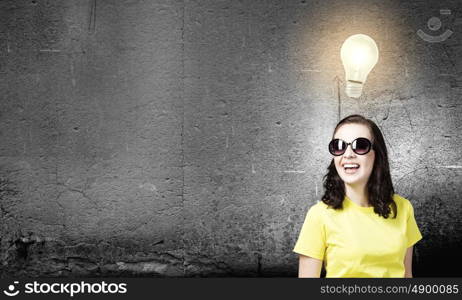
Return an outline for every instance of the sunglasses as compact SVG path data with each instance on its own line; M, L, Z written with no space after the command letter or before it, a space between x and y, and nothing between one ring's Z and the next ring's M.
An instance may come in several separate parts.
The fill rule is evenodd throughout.
M350 143L346 143L346 142L340 139L333 139L329 144L329 151L332 155L337 156L343 155L350 144L353 151L353 152L359 155L364 155L368 153L371 149L372 147L372 143L366 138L361 137L354 140Z

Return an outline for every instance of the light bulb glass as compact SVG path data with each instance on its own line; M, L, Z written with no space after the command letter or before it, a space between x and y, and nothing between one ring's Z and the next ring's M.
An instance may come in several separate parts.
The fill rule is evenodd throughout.
M377 63L379 54L378 48L374 40L368 36L363 34L358 34L350 36L346 39L341 48L341 58L345 70L346 80L346 93L349 97L358 98L361 96L363 86L370 72Z

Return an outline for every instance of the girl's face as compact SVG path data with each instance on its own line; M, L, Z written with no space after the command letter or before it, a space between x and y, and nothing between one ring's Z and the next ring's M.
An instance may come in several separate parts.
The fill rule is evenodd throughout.
M345 184L354 185L365 185L368 181L374 165L375 156L375 152L372 148L366 155L357 155L352 149L350 144L343 155L334 156L334 161L336 169L340 177L344 182ZM350 143L357 138L362 137L366 138L372 142L372 136L367 126L361 124L349 123L340 126L334 136L334 139L341 139L345 142ZM359 169L355 170L353 169L346 170L343 165L346 163L359 164Z

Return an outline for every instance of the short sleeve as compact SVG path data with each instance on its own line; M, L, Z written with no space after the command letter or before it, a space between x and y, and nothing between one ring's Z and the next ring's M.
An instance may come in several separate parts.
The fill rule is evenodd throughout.
M297 241L293 250L293 252L318 259L323 261L326 245L325 226L322 220L321 211L319 206L313 205L308 211L305 218L304 224L303 224Z
M408 215L406 227L407 248L411 247L421 239L422 239L422 236L418 228L414 215L414 210L412 205L409 201L408 211Z

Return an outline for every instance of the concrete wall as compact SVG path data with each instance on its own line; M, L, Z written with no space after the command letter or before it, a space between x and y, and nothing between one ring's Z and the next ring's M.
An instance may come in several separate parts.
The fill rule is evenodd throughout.
M297 276L297 256L292 250L307 209L321 198L322 178L331 159L326 147L338 118L357 112L374 120L380 126L388 144L395 191L411 200L424 239L415 246L414 276L461 276L458 248L462 238L461 169L462 153L460 149L462 74L462 4L458 1L187 1L75 1L0 1L0 140L1 276L232 276ZM369 77L362 98L349 100L336 78L345 79L338 51L345 38L354 33L368 34L377 41L381 58ZM437 44L424 41L415 33L420 29L435 36L450 28L454 33L446 40ZM426 22L434 16L442 20L441 30L431 31ZM442 7L452 10L450 15L440 15Z

